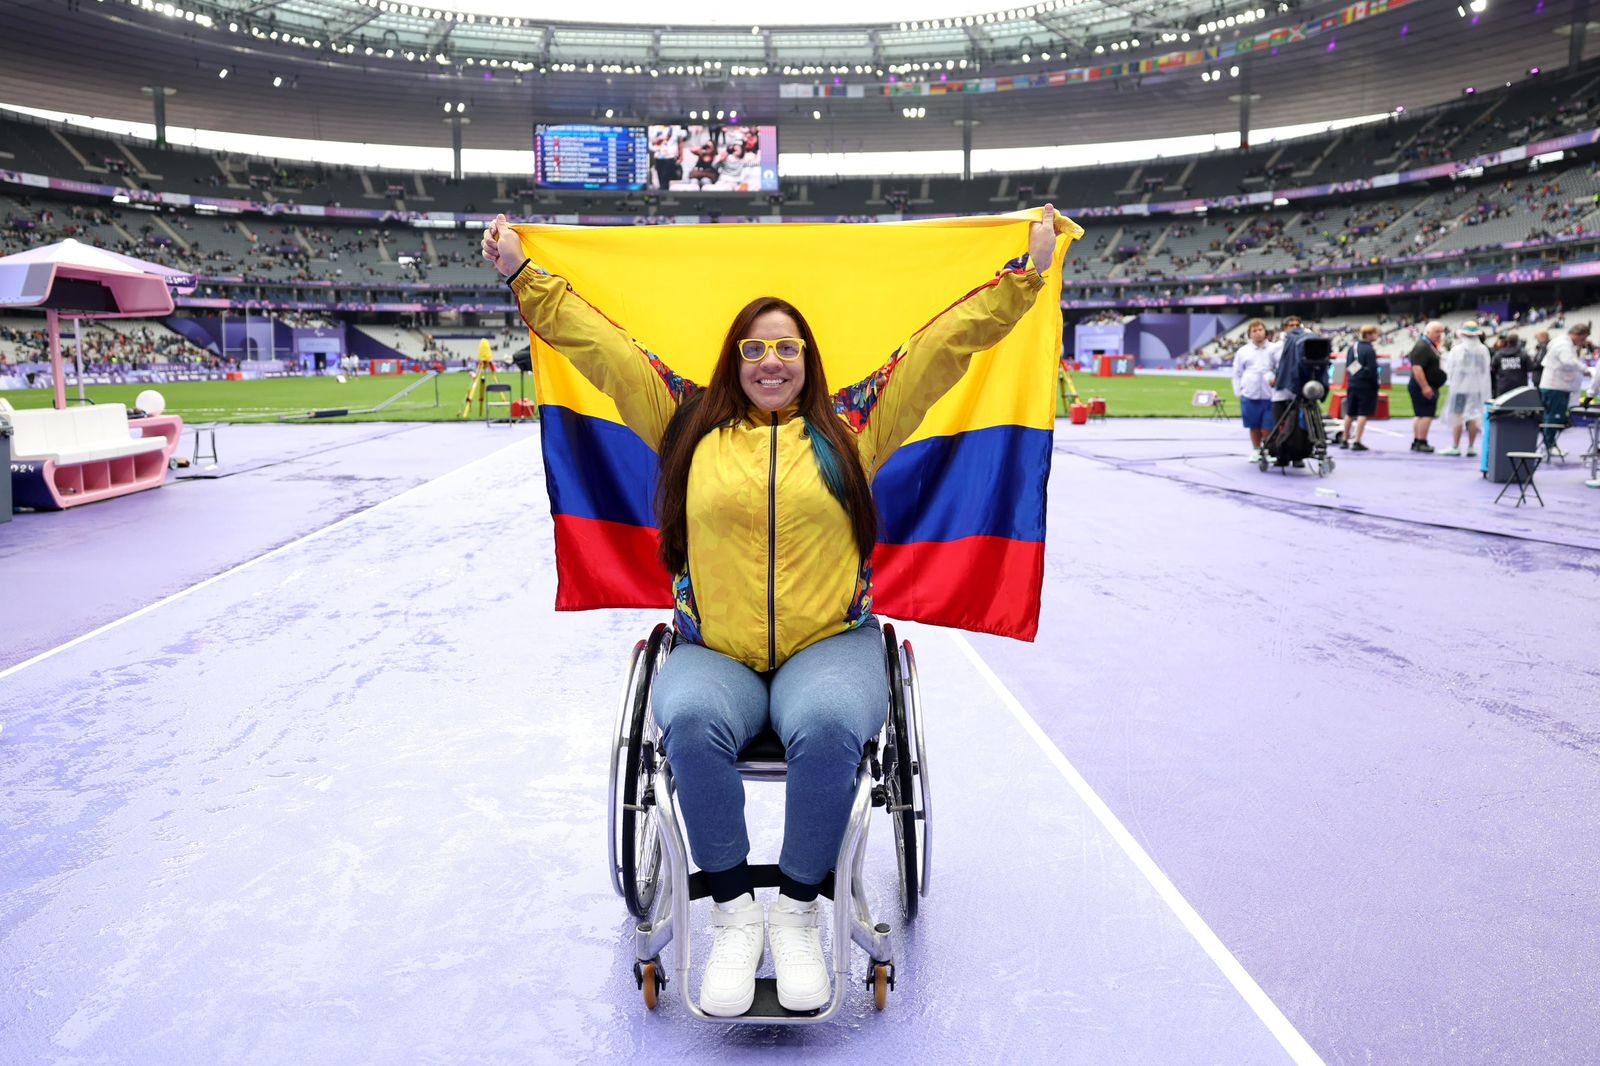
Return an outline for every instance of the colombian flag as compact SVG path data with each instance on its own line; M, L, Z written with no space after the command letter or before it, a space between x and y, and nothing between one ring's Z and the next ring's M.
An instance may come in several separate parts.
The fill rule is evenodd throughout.
M517 226L525 251L540 268L566 278L575 291L679 375L707 383L727 325L749 300L769 294L795 303L813 326L834 393L871 375L917 330L994 279L996 271L1024 251L1035 210L1008 215L880 224L720 224L612 228ZM876 613L893 617L1032 640L1037 628L1045 536L1045 499L1055 415L1056 373L1062 344L1061 263L1081 228L1062 217L1055 256L1035 304L1001 345L975 356L965 377L932 408L911 438L885 462L873 485L881 515L880 542L874 557ZM670 580L657 559L653 500L658 462L650 446L623 424L615 405L556 351L531 335L545 466L555 528L559 610L672 607Z

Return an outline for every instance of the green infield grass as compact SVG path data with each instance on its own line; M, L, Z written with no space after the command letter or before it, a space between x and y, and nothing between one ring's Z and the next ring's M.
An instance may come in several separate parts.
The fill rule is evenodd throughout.
M414 389L379 412L322 418L313 421L456 421L472 377L468 373L442 375L437 382L437 406L435 384L420 375L382 376L357 375L342 384L332 377L284 378L242 381L177 382L151 385L88 386L85 394L96 403L119 402L131 407L140 392L153 388L165 397L167 413L180 415L188 422L275 422L317 410L345 409L353 412L378 406L414 384ZM50 390L32 389L0 392L17 409L47 407L53 402ZM514 400L520 393L517 373L502 373L497 381L512 385ZM76 386L68 384L69 402L78 395ZM531 375L526 382L527 396L532 397Z
M119 402L132 407L138 393L153 387L165 396L167 412L180 415L188 422L275 422L317 410L345 409L353 412L380 405L413 384L417 387L379 412L322 418L314 421L456 421L470 382L469 374L457 373L439 377L435 404L435 385L415 375L374 377L360 374L341 384L331 377L171 383L157 385L89 386L85 393L96 402ZM1073 375L1080 397L1104 397L1110 417L1213 417L1210 409L1190 405L1196 390L1215 390L1227 399L1230 416L1237 417L1238 407L1228 378L1198 375L1139 375L1117 378L1098 378L1082 373ZM17 409L47 407L53 402L49 389L31 389L0 392ZM1411 417L1411 404L1404 388L1391 390L1392 417ZM520 384L516 373L505 373L497 379L512 386L513 396L534 395L531 376ZM69 385L68 397L77 397L76 385ZM1058 417L1066 417L1066 409L1058 402Z
M1211 408L1195 408L1191 402L1196 391L1214 391L1226 399L1229 416L1237 420L1239 406L1228 377L1197 375L1151 375L1137 374L1131 377L1095 377L1086 373L1077 373L1072 376L1080 398L1100 397L1107 401L1107 412L1109 417L1213 417ZM1401 388L1390 390L1391 418L1409 418L1413 414L1408 392ZM1058 417L1066 417L1066 411L1058 396Z

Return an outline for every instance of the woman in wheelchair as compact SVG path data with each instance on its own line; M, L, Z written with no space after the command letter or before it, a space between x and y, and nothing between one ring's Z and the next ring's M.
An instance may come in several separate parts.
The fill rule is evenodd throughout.
M833 867L849 815L854 775L866 745L882 729L888 693L880 625L872 614L871 555L878 535L871 485L875 474L965 371L973 354L998 344L1033 304L1055 244L1054 209L1047 205L1024 253L917 332L866 380L830 392L815 336L801 311L779 298L759 297L738 313L727 332L708 386L687 381L575 293L566 282L531 263L504 215L485 234L481 252L507 278L529 327L615 402L624 422L660 455L657 509L661 560L674 580L676 645L654 686L653 711L673 771L693 860L706 874L713 894L713 942L699 998L705 1013L732 1018L750 1008L765 943L770 941L780 1004L793 1012L828 1004L832 989L820 937L819 887ZM788 767L779 893L766 920L754 894L737 755L770 724L785 746Z

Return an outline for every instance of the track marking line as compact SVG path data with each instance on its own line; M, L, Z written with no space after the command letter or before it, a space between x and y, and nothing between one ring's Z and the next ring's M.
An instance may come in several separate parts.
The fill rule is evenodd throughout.
M1056 745L960 631L949 632L952 640L989 684L1018 723L1055 766L1105 830L1120 847L1239 994L1298 1066L1326 1066L1322 1059L1261 988Z
M469 462L342 518L174 593L1 671L0 681L76 646L231 576L307 543L389 505L471 469L514 448L527 445L536 438L525 438L508 444Z

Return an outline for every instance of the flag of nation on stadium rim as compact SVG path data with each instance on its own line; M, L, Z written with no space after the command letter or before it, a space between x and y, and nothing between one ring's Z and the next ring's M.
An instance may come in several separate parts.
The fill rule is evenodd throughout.
M728 323L750 298L778 295L799 307L814 329L832 390L860 381L883 365L902 343L945 309L993 281L994 271L1025 247L1033 211L1013 215L869 225L683 225L629 228L518 226L527 252L686 379L707 382ZM873 486L881 517L875 568L875 610L886 616L1026 639L1036 635L1044 563L1045 503L1061 346L1060 262L1081 229L1063 218L1065 237L1034 305L1000 346L974 356L969 371L880 470ZM559 610L671 607L670 580L658 561L653 500L657 470L656 453L622 422L615 405L556 352L531 335L545 469L554 521Z

